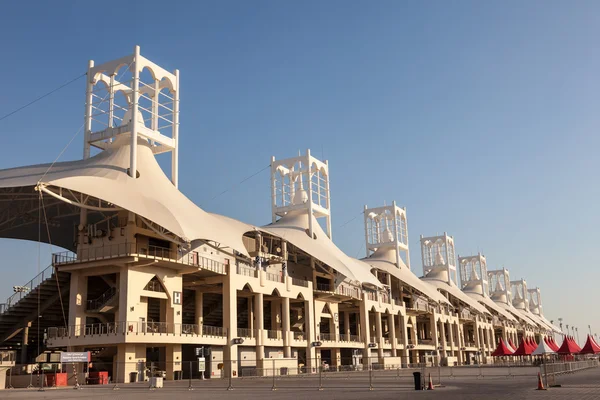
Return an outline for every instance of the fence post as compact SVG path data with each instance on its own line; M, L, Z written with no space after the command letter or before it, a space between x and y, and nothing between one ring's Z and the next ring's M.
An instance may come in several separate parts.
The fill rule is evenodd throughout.
M42 375L41 379L42 378L39 390L37 390L41 392L45 391L44 388L44 371L42 367L41 369ZM43 364L42 365L43 367Z
M369 363L369 390L371 391L373 390L372 379L373 368L371 363Z
M230 363L228 372L229 378L228 376L229 382L229 386L228 384L227 390L233 390L232 381L232 367L233 363L230 359L229 363L229 365Z
M7 389L14 389L14 387L12 385L12 369L14 367L12 367L10 368L9 369L9 374L10 372L9 379L9 383L7 387Z
M276 376L275 363L275 359L273 359L273 382L272 389L270 390L274 391L277 390L276 385Z
M323 368L322 365L318 365L317 368L319 368L319 385L318 390L321 391L323 390L322 383L322 372Z
M115 386L114 384L113 390L119 390L120 388L118 386L119 367L119 363L117 359L116 364L116 374L114 378L115 382Z
M28 389L33 388L32 380L33 378L33 371L34 373L33 368L30 374L30 382L28 386L27 387Z
M192 361L190 361L189 368L189 385L188 390L194 390L192 386Z

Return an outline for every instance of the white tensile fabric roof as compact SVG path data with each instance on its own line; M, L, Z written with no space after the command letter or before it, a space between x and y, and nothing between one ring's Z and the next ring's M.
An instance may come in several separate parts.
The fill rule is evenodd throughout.
M497 312L499 314L510 321L516 321L516 318L510 313L506 311L499 306L491 299L478 293L470 292L464 292L469 296L475 300Z
M313 228L313 232L316 238L310 238L307 232L309 225L309 215L307 211L295 211L289 213L275 222L260 228L263 231L280 237L288 241L305 252L313 256L323 262L349 279L380 288L383 286L374 275L370 272L371 268L368 264L350 257L340 250L326 234L321 227L315 217L311 215Z
M427 296L434 301L450 304L447 299L432 286L418 278L403 262L401 259L399 260L401 264L399 269L396 265L396 252L392 249L379 249L369 257L362 259L365 262L378 269L388 273Z
M451 295L457 298L461 301L465 303L479 312L485 314L492 315L484 306L480 304L465 293L457 287L454 283L450 284L444 281L441 281L437 279L430 278L424 277L426 278L421 278L423 281L434 286L439 289L447 292Z
M557 353L553 350L546 344L545 340L542 339L535 350L533 351L532 355L539 355L552 354Z
M528 314L527 315L537 323L541 327L545 329L552 330L554 330L553 327L542 318L538 315L530 311L526 313Z
M561 332L560 328L553 324L547 319L543 316L539 316L547 325L551 327L554 332L559 333Z
M496 302L498 305L518 318L519 318L527 323L531 325L536 326L537 324L525 314L513 306L507 304L503 302Z
M139 215L159 225L185 240L209 240L217 242L223 247L234 249L240 253L247 255L239 225L231 223L227 218L222 218L206 212L198 207L177 189L173 185L158 164L148 143L140 139L138 143L137 159L138 179L132 179L127 173L130 163L130 146L128 138L122 137L115 140L108 149L86 160L57 163L45 174L50 165L40 165L17 168L0 171L0 188L35 187L39 182L98 198ZM248 232L254 228L248 225Z

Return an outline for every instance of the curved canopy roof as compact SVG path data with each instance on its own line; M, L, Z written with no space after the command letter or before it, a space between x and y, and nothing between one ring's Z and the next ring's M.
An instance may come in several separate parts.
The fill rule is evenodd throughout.
M478 293L470 292L464 292L469 296L483 305L493 310L503 317L510 321L517 322L516 318L510 313L506 311L499 306L491 299Z
M434 301L443 303L450 304L448 300L432 286L418 278L400 259L400 269L396 265L396 255L393 249L382 249L378 249L378 250L369 257L361 259L365 262L369 264L375 268L381 270L390 274L406 284L412 287Z
M357 281L361 283L376 287L382 287L382 285L370 271L371 267L367 264L359 260L354 259L348 256L334 244L332 240L327 236L314 216L310 215L312 219L313 233L315 237L311 238L308 233L309 223L309 215L306 211L300 210L291 212L278 220L274 223L267 225L261 228L264 232L276 235L288 241L305 252L315 257L349 279Z
M521 312L519 312L523 310L519 310L514 307L514 306L499 301L494 303L496 303L496 304L508 312L510 312L512 315L528 324L532 325L533 326L537 326L537 324L533 321L526 315L525 315Z
M454 283L450 284L441 280L424 277L425 278L421 278L423 281L434 286L439 290L443 290L447 292L469 306L474 309L479 313L491 315L491 313L482 305L473 299L457 287Z
M217 242L223 248L233 249L242 254L247 255L239 228L226 219L208 213L198 207L177 189L172 184L159 166L148 142L142 139L138 141L137 157L138 179L133 179L127 174L130 163L130 143L128 137L119 137L106 150L86 160L56 163L50 169L48 164L17 168L0 171L0 188L10 193L20 190L24 193L37 196L33 189L40 183L48 188L100 199L111 205L130 211L158 225L186 241L205 240ZM38 239L38 225L36 221L28 227L21 226L17 228L0 230L0 236L5 237L34 240ZM69 229L61 230L53 227L52 242L73 251L73 224L65 224ZM247 230L253 230L249 225Z
M600 353L600 347L588 333L586 342L582 348L580 352L580 354L595 354Z

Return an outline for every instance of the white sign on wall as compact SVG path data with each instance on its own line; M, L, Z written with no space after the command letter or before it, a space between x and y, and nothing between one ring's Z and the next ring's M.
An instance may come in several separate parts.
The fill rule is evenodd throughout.
M173 304L178 305L182 304L181 303L181 292L174 291L173 294Z

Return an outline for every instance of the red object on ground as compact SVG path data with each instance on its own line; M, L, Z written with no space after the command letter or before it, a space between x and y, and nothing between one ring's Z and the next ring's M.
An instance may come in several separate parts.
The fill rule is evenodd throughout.
M500 339L498 345L496 349L491 355L495 357L506 356L513 355L513 354L508 348L502 339Z
M581 348L580 354L595 354L600 353L600 347L592 338L588 333L586 344L585 342L585 344L582 349Z
M541 377L541 373L538 372L538 385L537 390L546 390L543 384L542 378Z
M47 387L58 387L67 386L67 373L52 373L50 374L45 374L45 378L46 382L45 383Z
M108 372L106 371L97 371L95 372L90 372L89 375L89 379L88 379L90 384L108 384Z

